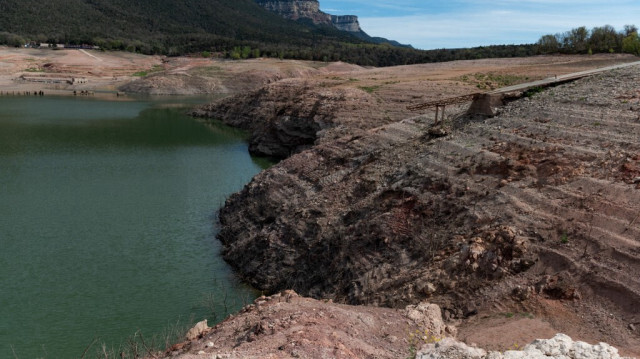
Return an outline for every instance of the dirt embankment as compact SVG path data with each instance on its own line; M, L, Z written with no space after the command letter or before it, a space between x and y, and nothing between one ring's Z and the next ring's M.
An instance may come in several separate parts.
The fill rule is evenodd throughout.
M445 324L442 319L440 307L427 303L409 306L403 310L366 306L352 306L300 297L294 291L285 291L269 297L261 297L230 318L210 329L205 321L200 322L187 333L186 340L174 345L163 353L148 353L150 358L196 359L201 358L223 359L276 358L381 358L458 359L520 359L537 358L560 359L631 359L620 356L617 348L604 343L591 345L582 341L575 341L567 335L552 333L541 339L532 340L531 333L517 338L525 340L526 346L512 342L510 347L488 352L474 345L470 346L455 339L455 328ZM541 324L539 320L527 319L530 323L526 323L521 320L512 322L509 329L519 332L530 332L531 327Z
M284 61L273 59L256 59L240 61L182 57L176 58L164 58L162 66L144 76L121 86L120 90L129 93L141 93L153 95L182 95L205 94L230 95L237 94L257 89L267 84L287 78L307 77L318 73L318 68L325 67L324 63L297 61Z
M455 329L444 324L438 306L424 303L401 310L375 307L352 306L300 297L294 291L286 291L272 296L259 298L236 315L228 318L213 328L199 325L193 335L194 340L176 344L166 352L166 356L178 359L213 358L339 358L404 358L413 354L426 342L432 342L451 335Z
M74 92L79 93L91 92L116 93L118 87L136 78L135 73L148 70L161 65L161 56L147 56L123 52L105 52L90 50L19 49L15 48L0 47L0 90L2 94L18 95L26 92L43 91L45 95L56 94L68 95Z
M0 95L15 95L43 91L47 94L67 94L89 92L115 95L116 92L134 94L165 95L231 95L257 89L266 84L286 78L307 77L332 69L352 68L348 65L340 65L303 61L285 61L274 59L259 59L240 61L233 61L195 57L176 57L148 56L123 52L109 52L85 50L19 49L0 46Z
M637 240L640 236L638 183L640 178L639 68L628 68L563 85L507 105L497 117L480 121L462 118L450 119L451 134L440 139L428 135L432 114L373 128L346 127L343 138L318 138L315 147L292 156L260 174L239 193L230 197L220 215L225 258L253 285L270 292L291 288L304 295L351 303L398 307L427 300L440 304L446 320L461 320L460 337L491 346L482 329L501 330L506 324L498 319L520 314L542 319L548 328L582 340L610 342L633 354L640 353L638 306L640 302L640 252ZM504 331L506 341L512 333Z

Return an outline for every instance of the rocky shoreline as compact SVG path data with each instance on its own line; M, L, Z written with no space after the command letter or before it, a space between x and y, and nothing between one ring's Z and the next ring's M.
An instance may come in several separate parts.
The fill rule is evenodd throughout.
M456 116L449 119L445 137L430 135L432 116L420 116L398 121L378 114L367 90L340 91L306 86L303 81L291 80L203 108L198 113L253 132L252 145L254 152L287 159L255 177L241 192L230 196L220 214L224 258L251 284L271 294L289 288L305 296L333 299L338 302L399 308L427 301L440 304L445 321L465 325L499 312L523 311L544 318L557 330L592 341L607 341L636 354L640 351L636 306L640 300L636 243L640 230L634 218L638 194L634 180L640 176L638 122L637 68L629 68L570 83L509 104L495 118L481 119ZM353 103L367 104L371 119L342 115L338 112Z
M187 333L187 341L176 344L161 356L177 359L210 358L215 359L282 358L365 358L468 359L632 359L619 356L618 349L602 342L592 345L582 341L576 341L564 334L557 334L549 339L537 339L521 347L516 343L504 351L488 351L473 345L468 345L453 338L457 330L443 321L440 309L437 305L426 303L410 306L402 310L365 306L351 306L301 297L291 290L268 297L261 297L238 313L212 328L208 327L206 321L199 323Z

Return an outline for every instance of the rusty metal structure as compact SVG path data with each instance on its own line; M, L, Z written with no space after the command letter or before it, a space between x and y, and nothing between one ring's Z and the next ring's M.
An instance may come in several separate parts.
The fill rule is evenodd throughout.
M413 111L417 111L427 109L434 108L436 109L435 118L435 124L438 124L439 122L444 120L446 106L465 103L473 101L480 97L483 93L474 93L460 96L437 100L425 103L414 105L408 106L407 109Z

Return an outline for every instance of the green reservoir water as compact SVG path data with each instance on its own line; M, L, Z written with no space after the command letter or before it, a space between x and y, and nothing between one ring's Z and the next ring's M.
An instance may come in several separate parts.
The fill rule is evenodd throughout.
M101 342L114 351L130 336L138 332L150 341L153 336L162 336L168 329L208 318L210 322L254 299L255 292L238 281L219 255L220 245L215 239L215 212L230 194L241 189L263 166L248 155L247 146L238 132L224 127L207 127L184 115L184 110L163 101L144 100L125 102L110 102L79 98L0 97L0 358L77 358L98 337L86 357L93 357Z

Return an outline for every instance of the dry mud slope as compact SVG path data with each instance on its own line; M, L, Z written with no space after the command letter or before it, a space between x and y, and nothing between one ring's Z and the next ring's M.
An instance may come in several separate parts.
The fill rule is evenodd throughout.
M462 324L482 326L481 319L503 311L525 311L549 321L554 329L584 340L609 342L633 354L639 354L640 294L640 152L640 69L634 66L559 86L508 104L497 117L488 119L450 118L450 135L436 138L428 134L432 113L370 130L355 130L336 141L323 141L312 148L292 156L260 174L239 193L230 197L220 214L225 257L247 281L269 293L290 288L303 295L349 303L397 307L426 300L440 304L446 320L465 320Z
M301 297L292 291L285 291L272 296L259 298L236 315L228 318L213 328L198 325L192 333L192 340L177 344L166 352L164 357L183 359L212 358L228 358L232 359L251 358L404 358L410 355L410 346L417 350L421 341L416 334L425 335L425 330L433 340L449 335L451 328L443 324L439 307L433 304L422 304L401 310L386 308L343 305Z
M289 290L269 297L260 297L237 314L228 318L213 328L209 328L206 321L200 322L188 332L185 341L174 345L163 353L152 353L149 358L195 359L200 358L222 359L275 358L360 358L475 359L628 359L620 356L617 348L604 343L591 344L575 340L564 334L551 335L549 339L537 339L518 350L512 346L508 350L488 352L481 348L467 345L451 337L456 330L443 322L440 309L436 304L423 303L400 310L367 306L352 306L304 298Z

